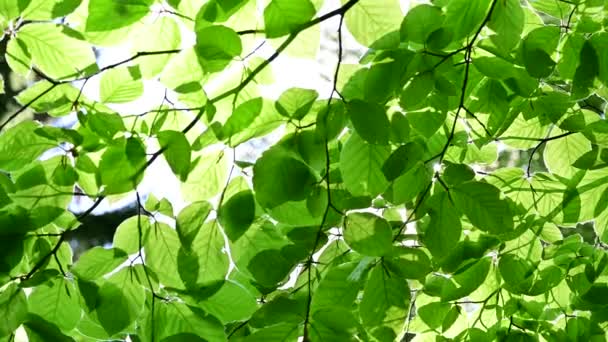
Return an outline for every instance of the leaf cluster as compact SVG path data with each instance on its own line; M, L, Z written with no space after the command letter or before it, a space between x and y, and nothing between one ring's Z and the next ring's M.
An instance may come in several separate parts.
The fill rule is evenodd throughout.
M438 0L412 5L404 14L398 0L342 0L339 6L327 10L323 0L129 0L0 0L0 17L6 43L5 59L14 75L35 80L14 98L21 106L0 124L0 340L57 341L113 340L154 341L406 341L604 341L608 327L608 128L604 114L608 92L607 0ZM338 36L330 93L292 86L275 99L263 96L263 85L273 84L272 63L287 54L313 60L321 38L319 26L333 23ZM94 247L74 260L70 243L82 220L101 204L133 197L138 214L120 223L110 248ZM168 200L140 193L142 181L157 163L167 163L187 204L180 209ZM75 117L75 124L67 128L23 118L29 113ZM355 65L344 61L347 33L367 50ZM102 64L95 50L119 47L131 56L114 64ZM243 157L242 150L259 145L272 132L281 137L253 158ZM144 93L150 83L161 87L165 94L153 100ZM92 204L83 212L69 211L75 198ZM262 43L272 45L271 54L262 59L256 52ZM151 109L134 113L131 105L152 101ZM97 96L85 89L98 83Z

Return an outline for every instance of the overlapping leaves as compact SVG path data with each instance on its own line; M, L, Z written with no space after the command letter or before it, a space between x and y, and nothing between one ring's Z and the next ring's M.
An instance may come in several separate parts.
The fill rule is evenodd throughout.
M403 14L398 0L351 0L327 11L324 1L166 1L26 1L0 2L7 62L14 74L38 79L15 97L22 107L0 127L0 338L11 338L21 326L31 341L63 340L228 341L350 341L392 341L405 339L500 340L603 340L606 336L608 181L607 127L604 119L608 81L608 43L605 1L444 0L412 5ZM332 18L339 24L338 51L344 53L347 32L368 50L355 65L339 56L331 95L293 84L273 99L264 97L270 68L291 44L303 44L305 31ZM69 241L81 230L79 222L107 197L111 202L134 194L137 213L118 226L111 248L95 247L74 259ZM141 186L153 165L163 158L180 185L182 205L143 194ZM98 48L128 44L132 57L100 68L93 52ZM115 105L139 102L151 83L166 87L164 98L144 113ZM57 117L74 114L78 122L69 129L18 119L27 110ZM74 196L90 197L95 203L79 217L67 210ZM260 37L273 39L274 49L266 60L255 55ZM280 138L253 150L253 157L241 153L272 131ZM100 90L89 97L84 88L98 78Z

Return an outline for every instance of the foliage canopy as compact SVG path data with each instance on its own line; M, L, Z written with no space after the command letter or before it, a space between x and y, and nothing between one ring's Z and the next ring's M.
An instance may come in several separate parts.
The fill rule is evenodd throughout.
M394 341L413 337L418 341L604 341L608 323L608 132L604 112L608 91L608 0L438 0L412 5L404 15L397 0L265 0L2 0L0 7L6 61L14 74L35 80L14 98L21 106L0 124L0 340L59 341L121 340L154 341ZM330 94L294 86L273 99L261 96L263 84L272 83L272 61L287 53L314 59L320 40L320 24L336 23L337 49ZM74 260L69 242L81 221L104 200L111 200L135 196L138 213L118 226L111 248L95 247ZM164 159L179 182L187 207L175 211L169 201L140 194L138 187L150 166ZM154 109L136 113L115 108L141 99L148 84L161 84L166 94ZM282 136L255 160L238 160L236 150L273 132ZM343 39L349 34L368 50L355 65L344 63ZM131 50L131 58L102 67L94 51L114 47ZM67 128L23 118L31 112L60 117L77 113L77 123ZM91 198L93 205L79 214L67 210L75 196ZM265 39L275 49L264 59L252 54ZM90 80L99 84L99 96L89 98L82 93Z

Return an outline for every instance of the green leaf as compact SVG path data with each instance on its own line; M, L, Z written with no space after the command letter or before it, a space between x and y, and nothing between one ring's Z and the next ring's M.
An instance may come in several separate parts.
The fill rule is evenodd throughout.
M251 326L256 328L275 325L281 322L286 322L298 324L303 322L303 317L300 315L304 312L306 304L302 297L291 298L285 294L281 294L266 303L257 310L249 321Z
M386 114L386 110L380 105L357 100L353 100L347 104L347 108L348 114L357 134L367 142L371 144L383 145L387 145L390 132L390 123Z
M203 5L196 18L210 22L223 22L227 20L246 4L247 4L248 0L230 0L226 1L218 0L212 0Z
M334 308L339 307L350 308L356 298L363 280L352 276L358 263L352 262L331 267L319 284L313 295L311 306L312 312L327 308Z
M36 112L41 113L47 113L52 116L63 116L72 112L72 107L74 102L78 96L79 90L70 84L63 84L56 86L45 80L43 80L36 83L19 93L16 100L23 105L30 104L30 108ZM86 103L88 100L81 95L82 102Z
M433 329L437 329L441 327L444 320L450 310L451 305L447 303L435 302L430 303L422 306L417 310L421 320L430 328Z
M316 182L316 178L311 169L303 162L296 158L296 156L281 147L275 147L267 151L257 160L253 169L253 186L255 193L256 199L261 206L270 209L289 201L296 201L305 199L312 189L312 187Z
M170 59L162 71L160 77L162 84L173 90L179 91L181 93L196 87L200 88L200 82L204 75L204 71L198 59L198 56L194 47L184 49Z
M286 341L295 340L302 335L298 326L291 323L279 323L279 324L257 330L252 334L247 336L245 340L247 342L281 341L280 340Z
M31 0L4 0L0 2L0 15L3 19L8 21L16 19L20 16L22 12L26 9L29 4Z
M584 98L590 95L590 88L592 88L594 83L595 77L599 75L598 56L592 44L587 40L583 45L580 54L580 63L575 72L571 91L573 99L579 99Z
M256 282L266 288L274 288L288 276L294 265L282 254L280 250L274 249L267 249L258 253L252 258L247 266L247 270L252 274Z
M189 143L185 136L182 132L174 131L170 131L162 131L157 134L157 137L160 145L164 150L163 154L174 174L182 181L186 181L186 180L191 169L191 148Z
M366 101L381 104L385 104L394 97L395 93L402 87L401 80L401 76L407 63L412 56L409 51L398 52L385 52L385 60L381 63L374 64L368 69L362 69L365 73L362 98Z
M493 30L496 34L489 37L497 47L505 51L510 51L520 42L522 33L524 28L525 14L522 8L521 2L517 0L507 0L503 1L497 1L491 17L487 26Z
M20 169L33 161L37 158L45 151L56 146L56 143L35 133L36 130L42 126L32 121L24 121L12 127L0 135L0 169L8 171L14 171Z
M319 94L316 90L300 88L291 88L283 92L275 104L276 108L281 115L295 119L300 120L310 111L314 102L317 98Z
M62 278L55 278L55 279L35 288L28 298L29 308L29 312L37 315L60 328L63 331L68 332L74 328L81 318L81 308L79 300L79 293L74 285L72 281Z
M590 41L598 55L599 73L599 78L604 85L608 85L608 50L607 52L608 44L608 33L604 32L600 32L593 35L590 39Z
M88 32L95 32L116 30L133 24L145 17L149 12L149 8L152 4L154 0L131 0L127 1L117 0L89 0L88 13L85 29Z
M48 76L57 79L64 79L71 78L97 69L94 53L90 45L81 38L77 32L63 25L47 24L36 24L26 25L18 31L17 38L26 48L34 66L38 68Z
M569 3L556 2L551 0L531 0L530 5L535 9L541 12L548 14L557 18L566 18L570 12L570 7Z
M530 75L535 78L543 78L551 75L556 64L552 59L551 55L557 47L558 42L560 35L559 27L548 26L535 29L526 36L521 44L522 56L525 68Z
M514 71L514 65L501 58L497 57L477 57L472 64L483 74L488 77L496 79L506 79L515 76Z
M421 4L408 11L402 22L400 31L402 42L407 40L418 43L424 43L431 34L442 26L445 18L441 8L425 4Z
M409 141L410 135L410 130L411 132L409 121L406 116L400 113L394 113L391 117L391 132L390 138L391 142L398 143L405 143Z
M428 186L431 179L432 173L425 167L424 163L419 161L415 166L394 180L392 185L386 193L387 200L388 200L395 204L405 203L412 200L422 192Z
M261 113L263 106L263 98L259 97L244 102L237 106L223 126L221 131L222 135L222 138L230 138L236 134L248 128Z
M122 68L115 68L103 73L100 83L100 98L103 103L123 103L130 102L137 99L142 95L144 90L143 83L141 79L141 73L138 67L126 67Z
M151 27L140 34L133 42L132 52L135 54L139 52L162 51L168 51L180 48L181 38L179 24L171 17L162 16L156 19L155 23ZM144 78L149 79L161 73L174 54L165 54L141 57L138 62L141 73Z
M97 294L97 300L95 310L99 322L108 335L111 336L124 330L136 319L142 310L145 299L145 295L144 288L137 282L133 280L137 278L133 269L126 267L113 275L106 281L100 287Z
M375 196L381 193L387 188L389 184L382 171L382 167L389 156L390 152L390 148L386 146L370 144L366 142L356 134L352 134L345 144L340 156L340 170L346 189L355 196L362 196L366 195Z
M408 112L407 117L410 124L415 130L424 136L428 138L434 135L437 131L444 123L446 119L446 114L439 111L428 110L426 111Z
M464 164L459 164L447 163L442 175L442 179L448 184L452 185L456 185L468 181L473 180L475 176L475 171L468 166Z
M459 216L447 193L442 192L435 195L428 201L430 221L424 232L423 242L432 254L436 257L440 259L448 255L460 239L462 229Z
M184 288L183 283L178 273L178 255L181 245L177 232L164 224L156 224L150 232L145 242L144 249L146 260L146 265L152 269L158 277L158 279L163 285L175 288Z
M513 228L513 218L508 203L504 200L500 198L500 190L489 184L481 182L466 182L452 188L450 192L456 208L466 215L473 225L482 230L494 234L501 234L510 232Z
M224 324L237 321L241 321L249 319L258 308L255 294L251 292L240 284L227 280L219 290L210 297L199 304L203 309L219 319Z
M392 253L392 258L386 258L388 267L400 277L408 279L419 279L424 278L427 274L431 272L431 262L428 255L420 249L404 247L394 247Z
M360 44L367 47L377 40L389 33L398 30L403 18L401 8L398 0L360 0L351 9L346 12L345 17L346 26L350 32ZM343 4L347 0L341 0Z
M572 166L578 159L591 150L591 145L589 140L581 133L577 133L553 140L547 142L543 153L543 157L545 164L550 172L568 178L570 178L579 170Z
M176 237L171 233L167 234L161 253L155 254L158 258L155 262L156 265L164 260L173 264L179 278L175 277L175 272L167 277L159 276L161 283L166 284L170 283L170 287L188 291L193 291L202 287L209 286L216 283L225 277L229 262L227 256L221 251L224 247L224 241L222 236L215 221L211 221L203 225L199 233L194 240L190 249L178 246L179 242L175 240ZM175 246L179 249L173 252L169 249ZM157 272L160 268L154 268Z
M182 245L187 249L191 248L193 242L203 224L213 208L210 203L203 201L198 202L194 202L181 210L176 219L176 230Z
M242 51L242 45L241 40L237 33L232 29L228 27L219 25L208 26L196 31L196 42L195 49L199 62L202 67L204 72L209 73L219 72L225 68L235 57L240 55Z
M133 216L123 221L119 226L118 226L114 235L112 245L116 248L124 251L129 254L136 253L143 246L139 246L140 234L142 243L146 240L151 228L150 221L144 217L138 216Z
M391 228L387 221L380 217L369 213L354 213L347 216L345 223L344 238L348 245L356 251L364 255L373 256L384 256L391 252L392 248L392 235Z
M388 159L384 163L382 167L382 171L388 181L392 181L419 165L417 164L422 160L424 153L424 147L416 142L411 142L401 146L391 153Z
M425 100L434 89L435 83L432 73L428 72L424 72L415 76L405 88L401 94L400 101L401 106L406 110L417 109L420 104Z
M127 192L133 190L143 177L142 169L146 162L146 154L145 147L139 139L131 137L127 139L121 139L115 142L106 149L101 158L99 165L99 170L102 184L105 185L105 192L108 194L115 194Z
M32 20L48 20L65 16L73 12L80 4L82 0L19 0L20 4L27 3L29 2L28 6L24 9L21 15L23 19Z
M277 38L297 31L300 27L311 19L315 15L316 10L310 0L272 0L266 7L264 10L264 20L266 37L271 38Z
M127 260L128 254L124 251L117 248L107 249L100 247L95 247L80 256L77 263L73 266L71 270L79 279L90 280L94 281L95 280L110 272Z
M205 222L192 243L192 248L198 259L198 266L199 272L196 279L196 285L206 285L224 279L228 271L230 262L228 256L225 251L225 241L219 225L216 220Z
M579 66L581 55L581 50L583 46L587 41L582 34L573 34L568 36L564 44L562 50L562 54L558 62L557 69L559 72L561 77L565 79L573 79L576 70Z
M0 322L0 337L3 337L13 333L25 320L28 312L28 304L24 291L15 284L11 284L0 293L0 314L3 318Z
M445 21L447 26L452 30L454 40L459 40L474 34L478 30L487 14L491 1L487 0L451 0L446 7L446 17Z
M28 337L28 341L33 342L44 342L49 340L61 342L74 342L74 339L65 335L60 331L56 325L50 323L42 318L38 316L33 314L29 314L27 318L27 322L23 325Z
M230 197L221 207L218 213L218 219L222 226L228 238L232 241L236 241L244 234L254 221L255 217L255 201L253 193L249 190L244 190Z
M526 293L531 288L533 281L533 277L535 269L534 265L528 261L511 254L507 254L502 256L498 265L500 273L504 281L507 288L514 293Z
M226 181L228 171L226 166L227 162L226 158L222 151L210 151L197 155L193 153L193 160L198 159L190 173L186 182L182 182L181 187L182 196L187 200L192 201L196 201L207 200L219 193Z
M490 269L491 260L487 257L483 257L473 263L466 266L462 269L456 272L450 279L446 278L442 275L434 275L426 279L425 291L431 295L440 297L443 302L454 300L467 296L480 287L486 278Z
M402 319L406 317L408 313L410 298L410 290L407 281L385 271L382 265L376 265L372 270L364 288L359 311L363 324L367 326L376 326L396 320Z
M186 305L188 304L177 302L167 302L161 301L155 307L155 311L149 315L143 330L147 330L146 340L151 340L150 335L154 335L154 339L161 341L173 335L183 334L184 338L178 337L172 341L196 341L195 336L205 341L214 342L226 341L226 334L223 326L219 320L197 308ZM151 324L150 317L154 317L153 324Z
M310 340L313 341L342 341L350 339L355 334L357 325L357 319L350 310L343 308L329 308L316 311L312 314Z
M347 117L344 104L341 102L332 101L330 108L324 107L318 111L316 123L316 130L319 135L326 138L328 142L338 137L338 136L343 130L347 122Z
M98 112L87 115L87 119L86 124L90 130L100 137L108 141L113 141L115 136L120 132L127 131L121 116L115 113L109 114L107 113Z

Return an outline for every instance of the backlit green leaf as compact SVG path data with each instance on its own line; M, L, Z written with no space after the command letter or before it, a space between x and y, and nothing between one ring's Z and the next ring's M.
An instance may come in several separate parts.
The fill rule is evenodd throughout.
M91 249L81 256L78 261L71 270L78 278L86 280L94 280L110 272L127 260L128 254L122 250L115 248L109 249L105 249L101 247L98 247Z
M340 155L340 168L346 189L350 191L353 195L370 195L374 196L384 191L389 184L383 173L382 168L390 153L390 149L385 146L369 144L354 133L347 141Z
M378 105L357 100L354 100L347 105L347 110L354 127L360 137L370 144L387 145L390 132L390 123L383 107Z
M9 129L0 136L0 169L11 171L17 170L30 163L40 156L43 152L55 146L54 142L35 133L40 126L33 122L27 121L19 124Z
M100 97L102 102L109 103L119 103L130 102L140 97L143 93L144 89L139 68L131 67L121 68L113 69L103 74L100 83Z
M295 88L290 88L281 94L275 105L279 113L284 116L293 118L298 120L303 118L310 110L314 102L319 95L317 91L311 89Z
M305 23L313 17L316 11L310 0L272 0L264 10L264 15L265 33L268 38L274 38L283 36L291 33L297 30Z
M149 6L153 4L153 0L131 0L127 1L115 0L89 0L88 10L89 14L86 21L86 31L91 32L109 31L118 29L132 24L138 21L144 17L149 13Z
M378 39L391 32L399 30L399 26L403 19L403 15L398 0L362 0L357 2L354 7L345 14L345 22L348 29L359 43L365 46L369 46ZM347 0L341 0L343 4Z
M365 286L360 306L360 315L364 325L371 326L377 326L395 319L404 318L407 314L410 298L410 292L407 281L387 272L381 265L377 265L372 270Z
M466 215L473 225L482 230L494 234L508 233L513 227L513 218L508 204L505 200L500 198L500 191L492 185L481 182L467 182L454 187L451 193L452 198L457 209Z
M391 229L387 221L375 215L367 213L355 213L347 216L344 232L344 238L348 245L356 251L362 254L372 256L383 256L390 252L392 248L392 236Z
M455 242L459 241L462 229L459 216L447 193L441 193L434 196L429 200L430 210L430 222L425 231L423 241L433 255L439 258L446 257L455 246Z
M28 310L28 306L25 293L20 288L13 284L3 290L0 294L0 312L2 315L3 319L0 325L0 336L6 336L13 333L25 320Z
M255 193L256 199L264 208L272 208L289 201L298 201L306 198L316 180L312 171L306 164L299 160L288 151L281 148L276 148L265 152L260 159L257 160L254 169L253 186Z
M78 291L71 280L60 278L56 278L36 288L28 297L29 312L34 313L60 328L63 331L68 332L74 328L81 318L81 309Z
M17 38L21 43L25 45L28 52L31 57L33 65L38 68L48 76L59 79L72 78L78 75L84 74L88 71L93 71L97 68L93 51L90 44L86 42L74 31L66 26L40 23L28 25L19 30Z
M401 41L408 40L418 43L424 43L431 34L442 26L444 19L444 15L441 8L425 4L422 4L411 9L404 18L401 27Z
M453 33L454 40L459 40L475 33L480 26L487 14L491 1L487 0L451 0L446 7L446 17L445 21Z
M237 56L241 54L242 50L242 45L241 40L234 30L224 26L216 25L214 26L208 26L201 29L196 32L197 42L195 49L200 63L204 72L211 73L221 71Z
M160 145L164 150L163 154L174 174L180 178L180 180L185 181L188 177L191 167L191 146L183 133L175 131L162 131L157 134Z

